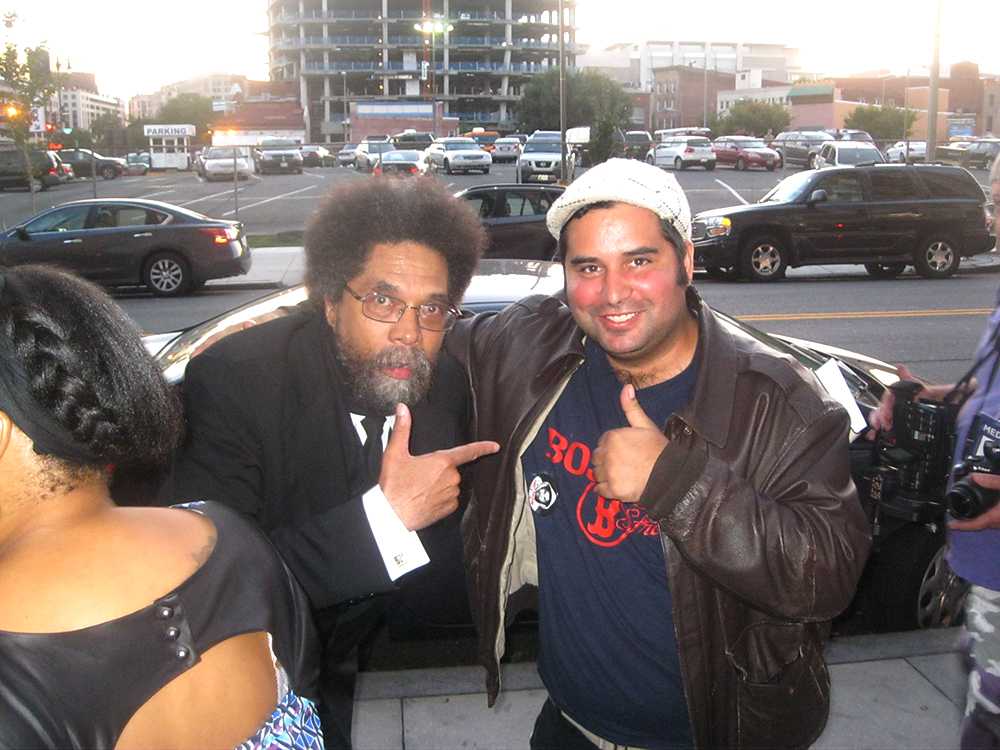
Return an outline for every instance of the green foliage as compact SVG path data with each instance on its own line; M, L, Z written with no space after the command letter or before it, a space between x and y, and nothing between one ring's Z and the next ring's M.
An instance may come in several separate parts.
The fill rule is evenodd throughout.
M148 150L149 146L149 140L144 133L144 126L151 121L141 119L130 122L126 128L126 143L129 151L141 151Z
M856 108L844 121L845 128L866 130L875 140L891 141L910 136L913 125L917 118L916 112L894 107L866 106L862 105Z
M102 113L91 121L90 133L97 148L107 150L111 148L114 144L115 131L121 130L124 126L117 114L111 113Z
M182 93L166 102L153 122L160 124L193 124L196 128L197 138L206 142L210 142L210 138L206 140L210 121L218 115L212 111L212 99L191 93Z
M598 70L567 71L565 81L566 127L591 126L590 154L595 163L605 160L610 156L614 147L614 132L628 125L633 102L622 86ZM519 131L530 133L537 129L559 130L559 81L558 70L551 70L532 79L524 88L517 116Z
M0 90L0 113L4 118L11 137L23 155L27 175L32 173L30 151L34 135L30 131L35 111L48 105L59 84L58 77L49 70L47 63L47 53L44 46L25 48L23 58L14 44L7 43L0 58L0 82L5 83L8 90ZM14 19L9 15L4 17L4 24L9 28ZM32 209L36 209L34 193L32 193Z
M776 134L788 128L790 121L789 111L782 105L749 100L736 101L723 117L719 118L717 122L717 128L713 128L713 133L720 135L742 134L758 136L762 136L769 132Z

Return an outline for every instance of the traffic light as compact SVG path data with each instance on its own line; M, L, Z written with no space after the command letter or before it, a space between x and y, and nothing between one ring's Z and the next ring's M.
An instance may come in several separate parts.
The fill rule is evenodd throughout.
M56 126L52 123L46 123L45 126L45 131L50 134L54 132Z

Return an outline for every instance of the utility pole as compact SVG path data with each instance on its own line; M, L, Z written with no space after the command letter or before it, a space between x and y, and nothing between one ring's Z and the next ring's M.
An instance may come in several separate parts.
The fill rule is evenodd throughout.
M565 66L564 21L564 0L558 0L558 32L559 36L558 43L559 65L559 103L561 158L561 182L566 185L567 179L566 111L565 96Z
M703 127L707 127L708 103L708 57L709 53L708 48L708 42L705 42L704 52L705 51L704 59L703 78Z
M935 160L936 155L938 108L939 73L940 63L940 36L941 0L937 0L936 4L933 45L933 59L930 74L930 87L928 108L927 141L925 162L931 163Z

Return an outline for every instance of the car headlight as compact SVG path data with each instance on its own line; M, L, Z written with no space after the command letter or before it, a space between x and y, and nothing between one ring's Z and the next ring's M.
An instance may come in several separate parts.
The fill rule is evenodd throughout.
M706 236L711 237L717 237L728 236L731 232L732 223L730 217L710 217L705 220Z

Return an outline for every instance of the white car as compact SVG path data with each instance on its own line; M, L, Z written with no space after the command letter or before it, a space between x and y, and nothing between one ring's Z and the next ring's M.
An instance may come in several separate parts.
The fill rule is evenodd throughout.
M426 151L428 164L431 170L442 170L448 175L458 172L480 171L484 174L488 174L492 165L492 159L490 154L482 149L472 138L458 137L448 137L439 139L429 146Z
M716 165L716 155L708 138L703 136L677 136L656 144L650 148L646 156L646 162L659 167L671 167L677 170L682 170L689 166L701 166L708 170L713 170Z
M878 164L885 163L885 159L882 153L873 143L861 141L832 141L823 144L815 161L816 167L820 169L842 166L855 166L861 164Z
M502 161L509 161L516 162L522 150L522 145L520 139L512 137L500 137L494 143L494 150L492 154L492 159L494 163L499 163Z
M926 157L926 141L899 141L885 151L888 162L896 162L900 163L918 161L924 161Z
M235 171L239 179L248 179L253 171L253 164L245 148L236 147L210 147L205 150L201 157L200 174L207 182L216 179L227 179L232 180Z
M516 165L516 182L521 183L527 183L532 181L555 182L559 180L561 172L561 145L558 139L554 140L546 138L538 139L533 136L524 145ZM567 149L567 180L572 181L575 173L576 155L572 150Z

